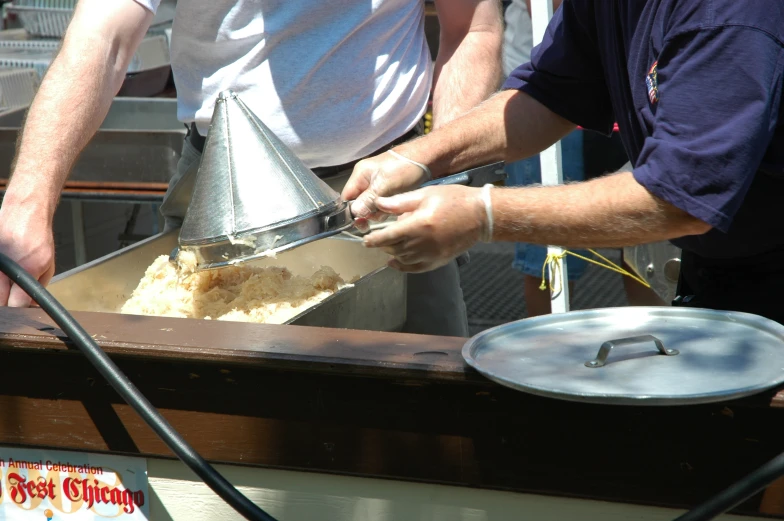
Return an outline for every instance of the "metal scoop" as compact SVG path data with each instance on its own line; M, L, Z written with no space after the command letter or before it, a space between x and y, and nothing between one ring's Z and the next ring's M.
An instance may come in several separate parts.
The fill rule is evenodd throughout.
M194 252L198 269L218 268L267 256L338 233L351 227L353 222L348 203L304 165L290 149L231 91L224 91L217 100L191 199L179 235L179 250ZM170 256L173 261L178 253L176 249Z
M217 99L192 195L179 236L179 246L170 253L170 261L175 262L180 251L190 251L196 256L196 269L214 269L269 256L320 239L341 233L353 227L354 223L348 203L318 177L231 91L224 91ZM503 163L495 163L436 180L428 184L462 184L473 185L499 181L505 178Z

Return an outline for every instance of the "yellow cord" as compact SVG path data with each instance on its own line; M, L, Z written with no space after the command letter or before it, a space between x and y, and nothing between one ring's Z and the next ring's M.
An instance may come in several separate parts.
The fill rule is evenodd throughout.
M560 273L562 260L568 254L596 265L610 270L631 278L648 288L652 287L647 281L617 265L605 257L590 248L589 252L603 260L606 264L601 263L595 260L567 250L560 254L556 254L548 253L542 268L542 281L539 290L547 290L546 268L550 265L550 287L553 288L556 281L561 281ZM557 293L561 290L559 285L558 291L553 290L553 293Z

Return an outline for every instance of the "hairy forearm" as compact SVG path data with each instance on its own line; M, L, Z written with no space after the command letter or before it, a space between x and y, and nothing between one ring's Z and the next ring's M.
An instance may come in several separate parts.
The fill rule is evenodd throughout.
M19 139L12 177L6 201L18 200L39 205L41 209L52 214L64 182L79 153L96 131L107 112L113 97L120 87L124 71L118 61L117 51L108 43L96 38L86 37L71 45L65 45L51 65L29 110L22 134Z
M502 78L501 55L504 27L500 0L436 0L435 4L438 14L440 30L438 55L435 63L433 93L433 127L437 128L457 118L487 98L498 89Z
M129 63L152 20L152 13L133 0L79 0L59 52L51 64L28 112L23 130L17 141L17 152L12 169L12 178L2 206L6 214L21 209L41 216L52 217L63 185L79 154L94 134L107 113L112 100L121 86Z
M437 128L462 115L485 100L499 88L502 79L501 58L502 32L499 27L475 28L471 31L459 42L441 42L435 66L433 104L433 128Z
M545 245L550 244L571 248L621 247L671 239L688 235L698 235L708 231L710 226L685 212L654 196L635 180L631 172L623 172L586 182L559 186L517 188L493 190L494 240L521 242Z
M500 161L510 162L538 154L574 129L575 125L558 116L526 94L515 90L507 90L498 93L464 115L423 137L395 148L400 154L428 165L435 177L457 172L477 165Z

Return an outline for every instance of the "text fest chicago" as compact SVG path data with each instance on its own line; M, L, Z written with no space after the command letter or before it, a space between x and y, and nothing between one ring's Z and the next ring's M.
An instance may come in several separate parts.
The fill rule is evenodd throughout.
M59 496L58 485L54 480L39 476L34 479L29 479L11 470L13 469L46 470L52 472L62 472L101 475L104 470L100 467L82 466L45 461L33 462L15 461L10 458L7 464L9 470L6 479L10 499L15 503L20 505L26 502L28 498L47 499L54 500ZM145 500L143 491L134 491L118 486L107 485L94 478L75 478L70 476L62 480L62 495L72 503L84 502L88 510L97 504L109 504L121 507L126 514L132 514L137 507L144 505ZM6 462L0 459L0 467L5 466ZM4 491L0 488L0 498Z

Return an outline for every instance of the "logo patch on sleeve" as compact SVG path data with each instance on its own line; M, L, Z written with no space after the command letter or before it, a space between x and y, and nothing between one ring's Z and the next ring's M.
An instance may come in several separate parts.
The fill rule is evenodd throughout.
M646 85L647 87L649 100L651 104L656 104L659 99L658 84L657 69L658 61L655 61L649 70L646 76Z

